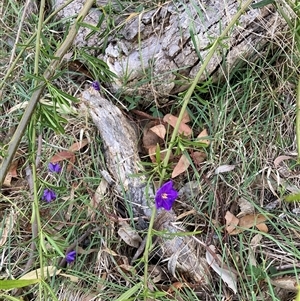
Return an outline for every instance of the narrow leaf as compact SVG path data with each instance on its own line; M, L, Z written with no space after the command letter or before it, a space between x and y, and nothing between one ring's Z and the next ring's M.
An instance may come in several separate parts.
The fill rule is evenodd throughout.
M0 289L4 290L8 290L11 289L24 287L30 285L37 283L41 281L40 279L29 279L27 280L0 280Z
M126 301L132 296L135 294L136 296L136 292L141 288L142 284L140 281L139 283L138 283L131 288L129 289L118 298L114 301Z

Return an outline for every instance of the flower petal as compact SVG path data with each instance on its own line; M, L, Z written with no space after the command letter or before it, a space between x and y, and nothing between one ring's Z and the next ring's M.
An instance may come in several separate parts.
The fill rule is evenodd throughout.
M52 163L50 162L48 166L48 168L50 172L54 172L59 173L61 171L61 167L59 163Z
M96 91L100 91L100 85L98 81L93 81L92 86Z
M71 252L67 253L65 258L67 263L71 263L75 260L76 256L76 251L72 250L74 251L69 251Z
M170 180L164 184L157 190L155 198L155 201L157 209L162 208L164 208L165 210L169 210L173 207L172 206L178 195L178 192L174 189L173 188L173 182Z

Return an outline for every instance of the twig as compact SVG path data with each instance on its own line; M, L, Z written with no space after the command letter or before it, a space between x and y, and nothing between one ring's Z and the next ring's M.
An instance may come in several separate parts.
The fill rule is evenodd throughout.
M56 52L54 56L55 57L50 64L50 65L46 70L43 75L45 81L41 83L38 87L33 93L20 122L9 144L6 155L8 155L4 158L0 167L0 187L2 187L4 180L10 165L21 140L21 139L34 111L38 101L46 86L46 82L53 76L58 68L63 57L71 46L74 39L77 33L79 22L83 22L82 21L88 13L94 2L93 0L87 0L84 5L77 18L75 22L70 29L69 33L65 40L60 47Z

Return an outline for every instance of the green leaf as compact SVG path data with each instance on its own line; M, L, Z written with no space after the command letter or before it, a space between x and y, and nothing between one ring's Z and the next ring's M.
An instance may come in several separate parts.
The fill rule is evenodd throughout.
M251 5L252 8L255 9L261 8L270 4L276 3L275 2L275 0L264 0L262 1L261 1L257 3Z
M30 285L38 283L42 280L39 279L29 279L25 280L0 280L0 289L7 290L11 289L24 287Z
M285 201L288 202L296 201L300 201L300 193L296 194L292 194L285 197L284 198Z
M125 301L127 300L133 295L141 288L142 284L140 281L139 283L138 283L124 293L117 299L114 301Z
M99 27L94 26L88 23L82 22L81 23L77 23L82 27L84 27L92 30L97 32L100 31Z
M56 251L61 257L65 257L64 253L61 250L57 244L50 236L45 233L44 234L44 235L48 241Z

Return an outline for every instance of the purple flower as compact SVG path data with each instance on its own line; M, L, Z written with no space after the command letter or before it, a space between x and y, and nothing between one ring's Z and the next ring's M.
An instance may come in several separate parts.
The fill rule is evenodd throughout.
M92 86L96 91L100 91L100 85L98 81L94 81L92 82Z
M76 251L71 251L67 253L65 257L67 263L71 263L75 260L76 256Z
M44 200L48 203L49 203L56 198L56 193L53 191L49 189L45 189L43 193L42 200Z
M59 163L52 163L50 162L48 166L49 171L52 172L59 173L61 171L61 167Z
M157 190L155 198L155 201L157 209L162 208L164 208L165 210L169 210L173 207L172 206L178 195L178 192L174 189L173 188L173 182L170 180L164 184Z

